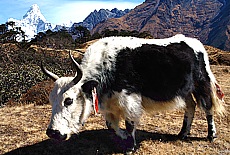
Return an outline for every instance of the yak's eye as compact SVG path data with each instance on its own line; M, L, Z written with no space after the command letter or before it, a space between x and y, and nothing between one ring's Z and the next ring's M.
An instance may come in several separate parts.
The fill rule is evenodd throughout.
M71 105L73 103L73 99L69 98L66 98L64 102L64 105L67 106Z

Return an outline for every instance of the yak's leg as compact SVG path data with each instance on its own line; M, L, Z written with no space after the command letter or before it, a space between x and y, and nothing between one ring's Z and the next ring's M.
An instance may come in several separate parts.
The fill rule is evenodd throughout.
M218 137L216 135L216 130L214 120L212 107L212 101L210 96L208 95L204 95L200 97L200 101L201 105L205 112L206 113L206 117L208 125L208 135L207 137L210 142L214 140L214 138ZM207 92L206 94L208 94Z
M109 130L117 136L113 137L113 140L119 148L126 152L134 151L135 143L135 139L134 135L135 133L135 129L134 122L130 121L125 121L126 129L127 130L124 130L120 129L119 124L119 117L116 117L116 115L109 113L108 112L105 116L106 120L106 124Z
M208 125L208 135L207 137L209 141L213 141L213 139L217 137L216 134L216 130L214 121L213 112L213 107L212 109L213 104L211 96L211 90L210 86L211 87L209 83L205 82L204 82L199 85L203 86L202 88L201 86L201 91L199 93L198 100L200 103L202 108L205 112L206 113L206 117Z
M142 99L140 95L135 93L129 94L126 90L122 90L121 94L120 92L118 104L120 108L121 109L117 109L117 107L110 111L114 112L112 113L107 113L105 119L106 117L106 123L109 129L115 132L118 137L120 137L120 140L117 139L115 141L117 140L117 143L121 144L120 147L125 151L133 151L136 144L135 140L135 136L136 124L138 124L141 115L143 111L141 101L142 103ZM126 129L124 130L120 129L119 126L119 120L121 116L126 119L125 121Z
M124 103L123 106L124 108L125 106L125 115L126 119L125 121L127 136L126 144L127 148L127 151L132 151L135 149L136 143L135 137L136 127L138 124L142 115L143 111L142 102L143 102L142 98L140 94L134 94L136 93L130 94L124 93L123 98L124 100L125 101L120 103Z
M212 110L207 110L205 111L206 113L206 117L208 125L208 136L207 137L209 141L213 141L213 139L217 137L216 134L216 130L214 121L213 112Z
M127 134L126 146L129 151L134 151L136 144L135 136L136 128L136 123L133 121L125 120L125 123Z
M115 115L111 113L107 113L105 114L106 124L107 128L112 132L116 132L115 133L119 130L119 122L120 120L118 119L120 118Z
M123 139L127 139L127 134L121 129L120 129L119 125L120 119L120 115L115 115L111 113L107 113L105 114L106 124L107 126L110 131L114 133L118 136Z
M207 137L209 141L213 141L213 139L217 137L216 134L216 130L214 120L212 107L213 105L210 93L211 90L207 89L204 89L198 93L201 93L198 95L201 95L197 97L198 99L198 101L202 108L205 112L206 113L206 117L208 125L208 135ZM206 88L209 88L207 84L206 83Z
M190 131L192 123L194 116L196 104L193 97L191 96L193 95L189 95L186 99L186 107L184 116L183 125L179 134L178 133L179 138L183 139L187 138L187 135L190 134Z

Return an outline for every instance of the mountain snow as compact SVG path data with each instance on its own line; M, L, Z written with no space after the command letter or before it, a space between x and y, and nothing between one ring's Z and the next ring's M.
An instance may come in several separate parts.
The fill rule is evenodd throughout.
M32 5L25 15L24 14L23 19L19 20L13 18L9 18L8 21L8 22L11 21L15 22L15 27L22 27L20 28L24 31L27 36L27 40L31 40L37 33L47 31L49 29L53 30L52 29L52 27L54 27L51 23L47 22L45 18L42 14L40 10L38 5L37 4L33 4L35 5Z

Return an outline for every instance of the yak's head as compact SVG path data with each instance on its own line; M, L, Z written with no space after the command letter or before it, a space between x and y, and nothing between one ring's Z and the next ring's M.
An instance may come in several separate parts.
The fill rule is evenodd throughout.
M92 109L92 89L97 86L97 81L92 81L82 82L82 77L83 73L80 66L73 58L70 53L71 60L76 68L77 72L75 77L59 77L46 69L41 65L42 71L49 77L55 81L54 87L50 94L49 99L52 106L52 113L51 120L46 133L50 137L59 140L65 140L69 138L73 133L78 133L79 129L89 115Z

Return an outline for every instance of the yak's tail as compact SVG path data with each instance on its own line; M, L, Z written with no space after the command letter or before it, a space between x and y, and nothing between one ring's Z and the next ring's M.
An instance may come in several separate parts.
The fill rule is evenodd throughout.
M222 91L220 86L216 80L215 76L214 75L211 70L209 62L208 55L205 49L204 50L204 58L206 61L205 60L206 66L206 70L208 73L210 80L211 91L210 93L212 101L212 110L217 112L217 114L222 115L224 115L226 113L225 106L224 95L223 91Z
M212 101L212 110L217 112L217 114L222 115L226 112L225 107L224 95L223 91L222 91L220 86L216 80L216 79L213 73L212 72L210 67L208 55L205 49L204 50L204 57L206 65L206 70L208 73L210 80L211 91L210 93Z
M212 72L210 68L210 65L208 59L208 55L206 51L205 49L204 56L206 60L206 70L208 73L210 80L211 91L210 93L212 101L212 110L216 111L218 113L216 114L223 115L225 112L226 114L225 106L224 95L223 91L222 91L220 86L216 80L216 79Z
M217 112L220 115L224 115L224 113L226 113L225 107L224 94L221 89L221 88L217 82L215 81L210 81L211 83L211 90L212 106L213 110Z

